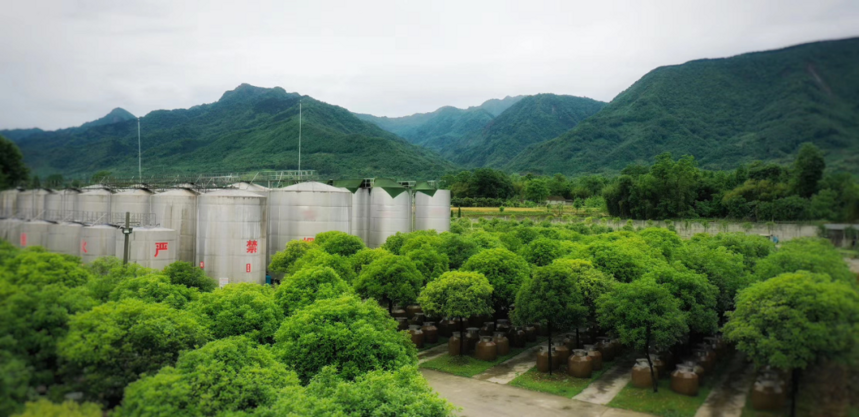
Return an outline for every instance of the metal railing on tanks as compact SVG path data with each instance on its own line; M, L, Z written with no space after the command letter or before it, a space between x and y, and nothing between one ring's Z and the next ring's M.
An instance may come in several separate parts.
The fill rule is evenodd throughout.
M263 171L243 173L210 173L200 174L154 175L140 177L136 176L126 177L113 176L105 177L94 183L111 189L125 189L144 188L152 190L158 190L174 188L187 188L196 190L217 189L233 187L236 183L245 182L254 183L273 188L285 186L301 182L319 180L316 170L280 170L278 171Z

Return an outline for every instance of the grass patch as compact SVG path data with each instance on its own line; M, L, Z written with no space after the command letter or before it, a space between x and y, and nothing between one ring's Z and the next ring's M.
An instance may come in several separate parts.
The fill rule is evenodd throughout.
M607 369L610 369L613 363L605 362L601 370L593 372L591 378L575 378L568 375L565 368L555 371L551 374L539 372L536 367L532 368L528 371L518 376L509 383L509 385L527 389L561 396L571 398L578 394L594 381L602 376Z
M665 417L693 417L712 390L715 384L719 382L731 363L732 356L727 356L717 362L713 373L705 376L705 383L699 387L698 396L691 397L675 393L670 388L670 379L660 379L658 386L658 393L654 393L652 388L635 388L630 381L607 406L652 414Z
M452 356L445 354L435 359L423 363L418 366L421 368L431 369L469 378L481 373L541 343L545 342L545 339L538 339L537 341L527 344L525 348L512 348L508 354L503 356L499 356L495 361L489 362L479 360L470 355L466 356Z
M443 344L447 344L449 339L450 338L444 337L439 337L439 338L438 342L432 344L424 343L424 347L417 350L420 351L418 352L427 350Z

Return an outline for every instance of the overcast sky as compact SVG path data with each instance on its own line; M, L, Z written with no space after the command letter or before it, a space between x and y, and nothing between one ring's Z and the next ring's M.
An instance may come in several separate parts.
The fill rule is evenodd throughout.
M699 58L722 57L819 40L859 36L859 0L583 1L319 1L226 1L8 0L0 8L0 128L39 127L49 129L74 126L99 117L120 106L139 116L157 109L184 108L217 100L223 92L244 83L267 87L280 86L358 112L394 116L431 111L443 105L466 107L509 95L552 93L583 96L608 101L656 66L676 64Z

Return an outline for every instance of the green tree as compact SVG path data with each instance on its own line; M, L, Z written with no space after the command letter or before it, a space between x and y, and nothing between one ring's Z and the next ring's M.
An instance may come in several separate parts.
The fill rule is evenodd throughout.
M587 318L587 309L584 305L584 299L578 286L572 269L559 264L553 264L534 269L531 278L523 283L517 294L514 313L514 321L521 324L537 322L547 326L549 347L552 343L552 329L567 329L584 324ZM551 348L548 356L551 363ZM550 375L552 370L550 365L549 369Z
M597 301L602 295L610 292L617 283L616 280L596 269L591 262L579 259L562 259L557 260L552 263L569 269L582 296L584 305L587 309L587 315L586 322L595 331L599 324L597 316ZM576 331L576 345L579 346L579 333L577 326Z
M596 241L589 246L586 253L597 268L606 273L610 274L620 282L631 282L643 276L646 272L660 264L664 263L660 254L648 246L644 240L639 237L630 237L612 241L604 240Z
M415 301L423 284L423 276L412 261L405 256L382 256L365 267L354 283L357 294L365 298L372 298L380 302L388 302L388 312L392 311L394 303L405 305Z
M294 263L313 247L312 243L300 240L294 240L287 243L285 249L276 253L272 258L269 268L271 271L279 273L286 273Z
M827 274L834 279L846 282L856 282L855 274L852 273L840 254L828 240L819 238L800 238L791 240L782 244L780 248L765 258L758 261L755 270L755 275L760 280L765 280L787 272L795 272L801 270Z
M363 269L365 267L380 257L391 255L391 253L382 248L371 249L365 248L352 255L349 259L349 263L356 276L359 276Z
M330 254L348 257L365 248L363 241L358 236L354 236L340 231L331 231L318 234L315 239L314 243Z
M313 248L305 253L289 267L287 274L293 274L304 268L311 267L328 267L334 269L341 278L350 283L354 281L355 277L353 270L348 258L338 255L333 255L318 248Z
M473 255L478 252L477 244L469 239L460 235L447 232L445 232L439 235L442 241L442 245L438 250L447 256L450 262L450 269L459 269L465 262L469 258Z
M26 403L23 411L19 414L15 414L15 417L101 417L103 412L98 404L86 402L81 404L74 401L68 400L60 404L56 404L46 399L42 398L37 401Z
M122 264L122 261L115 257L101 257L86 267L93 277L89 280L86 286L91 295L96 299L102 302L108 301L110 293L122 282L132 278L155 274L158 272L153 269L146 268L134 263Z
M810 143L804 143L799 150L794 165L793 170L795 175L794 180L794 188L799 196L805 198L809 198L818 191L818 184L823 177L823 173L826 165L822 152L814 145Z
M192 264L187 262L177 261L167 266L162 273L170 278L170 283L177 285L183 285L190 288L196 288L202 292L212 292L217 286L216 281L206 275L202 268L197 268Z
M643 230L638 233L641 238L651 247L660 251L667 260L672 261L678 249L682 247L683 242L675 232L666 229L650 227Z
M433 316L459 318L460 330L464 336L463 320L475 315L490 314L494 311L491 306L493 289L486 277L476 272L464 272L452 271L444 274L434 281L428 283L420 295L418 300L424 312L429 315ZM464 341L461 345L461 354L465 355L465 344Z
M681 264L677 263L673 265L665 265L654 269L644 275L643 279L652 279L666 288L680 301L680 309L686 315L685 319L690 331L702 334L709 334L714 332L718 329L717 299L719 292L719 288L710 283L705 276L690 270Z
M91 183L99 183L103 181L111 176L112 172L104 170L102 170L93 174L91 178Z
M471 257L462 267L461 271L477 272L486 277L493 289L492 296L492 304L496 312L501 311L509 311L511 306L515 301L516 295L523 282L529 278L530 268L528 264L523 258L508 250L501 248L484 250Z
M545 202L549 195L550 191L548 183L544 178L537 178L527 182L525 189L525 197L527 200L539 203Z
M654 393L658 391L658 380L655 376L649 354L651 346L667 348L678 342L688 330L684 315L680 309L681 302L675 298L668 289L658 284L652 279L640 279L627 284L617 284L610 293L602 295L597 301L597 313L602 329L608 329L618 336L622 343L633 347L642 352L648 360L652 378Z
M737 309L729 314L729 322L723 327L726 339L737 343L737 349L745 353L759 366L767 365L784 370L793 370L793 414L795 410L795 402L800 370L820 359L839 359L854 358L859 348L859 293L848 283L833 280L827 275L801 271L794 273L786 273L751 286L740 292L737 297Z
M195 288L189 288L183 285L175 285L170 283L170 279L163 275L144 275L146 276L131 278L120 282L110 294L107 298L112 301L118 301L129 298L138 299L150 303L162 303L178 309L183 309L188 303L198 299L200 292Z
M439 253L430 247L423 247L409 251L405 256L413 262L424 278L424 283L434 280L444 273L449 271L449 261L446 255Z
M12 188L19 185L28 179L28 170L23 161L23 156L16 144L0 135L0 189Z
M45 182L45 186L49 188L53 188L58 189L64 187L64 179L62 174L51 174L46 178Z
M274 301L283 310L284 316L288 317L300 309L312 304L319 299L327 299L336 298L352 292L352 287L338 276L333 269L326 267L307 267L290 276L285 277L284 281L278 286L274 293Z
M117 405L122 397L122 391L126 385L138 379L141 374L155 372L164 366L173 364L181 351L194 348L203 344L209 339L209 334L193 315L161 304L150 304L134 299L128 299L118 302L110 302L74 316L70 321L68 334L59 342L58 351L61 357L81 375L81 389L91 398L111 407Z
M28 367L27 362L4 350L0 350L0 415L8 416L22 409L21 405L35 394L30 387L32 375L32 369Z
M296 374L276 360L270 349L242 336L235 336L211 342L198 349L182 353L174 367L166 366L156 374L145 377L129 385L125 390L125 397L120 407L116 409L115 416L119 417L220 415L225 412L236 411L252 412L257 408L274 404L283 388L297 387L299 382Z
M200 317L200 322L211 331L212 336L217 339L233 336L243 335L260 343L270 343L283 318L283 311L274 299L274 291L271 287L250 283L238 283L225 286L210 293L201 293L199 300L188 305L187 309Z
M82 266L79 258L53 253L49 253L40 248L31 248L22 251L15 257L5 263L4 267L0 272L0 280L5 280L13 284L24 284L39 287L51 284L60 284L70 288L86 284L91 278L89 272Z
M416 349L405 332L397 332L397 323L373 301L362 301L350 294L336 299L321 299L286 318L276 334L275 352L283 362L296 371L303 384L307 383L326 366L333 366L342 377L349 381L371 370L394 370L404 366L417 364Z
M750 284L750 276L744 268L743 256L733 252L722 246L712 247L699 243L689 241L677 252L676 257L683 265L700 274L704 274L710 283L716 286L719 292L716 309L719 317L723 317L724 312L734 309L734 299L737 292Z
M562 245L560 241L548 238L539 238L532 241L520 249L520 254L525 260L534 265L539 266L545 266L550 264L556 259L562 256Z

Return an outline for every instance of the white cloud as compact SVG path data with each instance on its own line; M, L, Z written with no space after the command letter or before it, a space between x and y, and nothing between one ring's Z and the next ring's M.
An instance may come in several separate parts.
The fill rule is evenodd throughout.
M508 1L310 1L53 1L8 2L0 11L0 128L32 127L55 128L71 126L100 117L116 106L138 114L165 108L182 108L217 100L223 92L243 82L266 87L281 86L359 112L393 116L429 111L444 105L466 107L494 97L545 92L586 96L608 101L653 68L708 57L719 57L818 40L855 36L859 27L859 3L854 1L728 0L717 2L668 1Z

